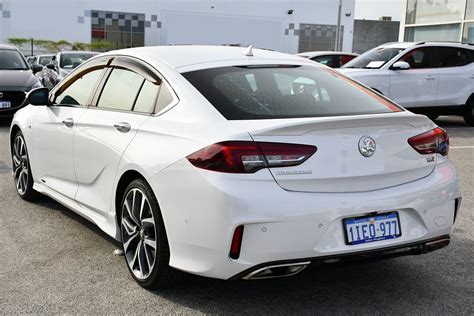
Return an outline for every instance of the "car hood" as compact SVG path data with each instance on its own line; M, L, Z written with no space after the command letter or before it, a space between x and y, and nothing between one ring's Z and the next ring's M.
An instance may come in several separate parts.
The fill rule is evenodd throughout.
M31 70L0 70L0 89L5 88L9 88L15 90L24 90L30 87L37 82L38 82L38 78L34 76Z

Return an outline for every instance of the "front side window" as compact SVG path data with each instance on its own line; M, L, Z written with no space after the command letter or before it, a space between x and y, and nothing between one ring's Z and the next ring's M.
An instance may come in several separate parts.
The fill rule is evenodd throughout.
M435 68L434 61L433 63L434 55L433 57L434 48L424 47L415 49L414 49L404 55L400 60L408 63L411 69L418 69Z
M402 48L388 48L380 47L382 48L377 48L367 52L350 61L342 67L345 68L357 68L378 69L385 65L386 63L399 54L405 50Z
M242 67L238 66L207 69L184 73L183 75L224 117L231 120L269 119L355 115L397 112L402 109L368 89L341 75L331 70L307 66L265 66L257 67Z
M439 67L458 67L467 65L473 62L470 55L471 55L470 51L466 49L453 47L438 47L439 57Z
M60 90L60 93L56 96L55 103L61 105L76 105L87 106L91 97L92 92L94 91L102 74L105 69L96 69L85 74L78 78L70 80L75 80L72 84L67 83L64 85L68 86L63 90Z
M24 58L23 57L18 51L14 50L7 49L3 49L1 50L0 51L0 70L25 70L29 69L28 65Z

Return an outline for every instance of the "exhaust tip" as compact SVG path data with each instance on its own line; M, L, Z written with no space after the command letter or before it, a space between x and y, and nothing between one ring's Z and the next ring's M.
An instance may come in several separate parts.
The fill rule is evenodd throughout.
M436 240L429 242L425 243L424 247L425 253L427 253L441 249L448 246L450 242L450 238L441 238L443 239Z
M303 262L287 264L273 265L264 267L254 271L246 275L241 279L250 280L265 279L292 276L299 273L307 267L310 263L310 261L306 262Z

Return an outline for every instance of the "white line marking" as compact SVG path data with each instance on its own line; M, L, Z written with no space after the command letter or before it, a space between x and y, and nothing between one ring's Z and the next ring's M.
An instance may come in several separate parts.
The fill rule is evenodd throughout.
M474 149L474 146L451 146L448 148L453 149Z

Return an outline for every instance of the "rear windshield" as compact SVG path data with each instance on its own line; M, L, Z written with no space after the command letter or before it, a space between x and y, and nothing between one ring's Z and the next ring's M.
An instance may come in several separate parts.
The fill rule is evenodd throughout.
M244 67L237 66L200 70L182 74L227 120L273 119L286 118L316 117L371 114L397 112L403 110L393 103L359 84L331 70L308 66L274 66Z

